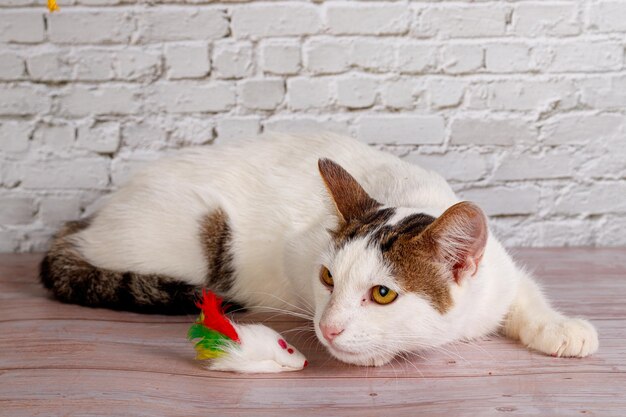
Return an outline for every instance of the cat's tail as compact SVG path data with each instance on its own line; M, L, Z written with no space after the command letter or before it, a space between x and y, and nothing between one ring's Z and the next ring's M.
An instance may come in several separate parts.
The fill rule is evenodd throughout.
M68 222L55 238L50 249L40 264L40 281L60 301L87 306L139 312L143 313L176 314L196 313L198 310L195 304L200 288L169 277L156 274L141 274L130 272L121 272L98 268L86 261L76 249L72 242L72 235L88 227L89 221Z

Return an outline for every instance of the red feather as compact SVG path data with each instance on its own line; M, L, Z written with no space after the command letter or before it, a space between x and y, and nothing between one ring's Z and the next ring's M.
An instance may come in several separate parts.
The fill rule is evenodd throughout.
M203 290L203 296L201 301L195 304L202 310L203 316L202 324L208 328L218 332L237 342L240 342L239 336L229 319L225 316L223 307L222 306L222 299L210 291Z

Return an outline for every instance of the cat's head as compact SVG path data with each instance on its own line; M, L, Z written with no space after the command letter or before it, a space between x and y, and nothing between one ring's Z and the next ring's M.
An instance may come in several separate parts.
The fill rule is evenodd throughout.
M477 273L487 240L488 233L485 215L477 206L468 202L461 202L451 207L437 218L406 208L386 207L370 197L352 176L339 165L327 159L321 159L319 163L320 174L335 205L339 222L336 230L332 231L331 243L321 259L318 278L315 283L315 329L318 337L334 356L343 361L363 365L378 365L386 363L399 353L431 348L450 341L451 321L449 313L463 292L464 283Z

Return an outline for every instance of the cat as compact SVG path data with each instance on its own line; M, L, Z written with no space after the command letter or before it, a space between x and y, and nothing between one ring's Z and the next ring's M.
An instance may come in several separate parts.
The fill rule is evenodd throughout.
M596 329L586 320L567 317L553 309L529 273L517 266L488 228L487 219L477 204L460 201L440 175L346 137L326 134L305 136L279 135L183 151L174 156L153 163L133 177L128 184L113 193L98 212L86 220L68 223L53 241L39 269L42 282L61 301L91 306L155 313L183 313L195 311L194 298L203 286L250 310L289 310L296 314L311 313L317 338L336 359L353 364L375 366L386 364L398 354L434 348L453 341L475 339L498 330L534 350L559 357L584 357L598 350Z

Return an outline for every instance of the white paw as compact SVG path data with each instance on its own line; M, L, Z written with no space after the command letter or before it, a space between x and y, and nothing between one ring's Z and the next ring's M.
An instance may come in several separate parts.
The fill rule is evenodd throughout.
M598 336L594 327L587 320L564 318L549 323L543 326L539 327L534 335L530 335L525 342L531 348L556 357L585 357L597 351L598 347Z

